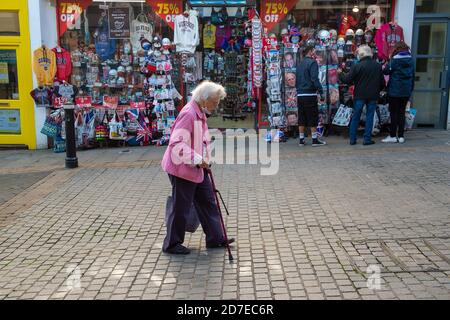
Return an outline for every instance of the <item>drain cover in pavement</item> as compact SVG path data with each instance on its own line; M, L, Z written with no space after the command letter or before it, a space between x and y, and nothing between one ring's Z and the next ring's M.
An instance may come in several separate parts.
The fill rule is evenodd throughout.
M446 272L450 271L450 238L414 238L410 239L397 239L379 240L357 241L346 241L338 242L339 246L344 250L347 257L354 269L360 273L366 273L366 270L369 265L378 265L383 273L420 272Z

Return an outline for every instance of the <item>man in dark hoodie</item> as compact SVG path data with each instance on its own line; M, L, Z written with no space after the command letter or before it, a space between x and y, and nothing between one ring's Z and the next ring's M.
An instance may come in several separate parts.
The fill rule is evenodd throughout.
M414 63L408 46L403 42L398 42L395 46L389 62L385 67L383 71L385 75L390 75L388 86L389 109L391 118L390 131L390 135L381 141L385 143L404 143L405 113L406 106L411 96L414 86Z
M339 69L339 80L350 85L355 84L354 97L354 110L350 127L350 145L355 145L357 140L357 128L358 130L361 114L365 104L367 107L364 140L363 145L371 145L375 143L371 137L373 128L374 114L375 113L380 92L385 87L385 83L381 65L372 59L373 55L372 49L366 45L361 45L357 51L357 57L359 62L351 67L348 74L343 74Z
M321 100L324 100L322 86L319 80L318 64L314 58L314 46L306 46L303 53L304 58L299 65L296 71L296 81L298 101L298 113L299 135L300 136L299 145L304 147L305 143L305 127L310 127L312 136L312 146L314 147L327 145L324 141L319 140L317 132L318 118L318 94L320 94Z

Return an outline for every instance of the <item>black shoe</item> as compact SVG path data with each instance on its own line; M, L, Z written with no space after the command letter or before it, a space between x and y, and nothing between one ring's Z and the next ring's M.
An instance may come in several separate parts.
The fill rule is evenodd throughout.
M226 247L227 245L226 241L224 241L220 243L214 243L212 244L208 243L206 244L206 248L217 248ZM236 241L235 240L234 238L229 238L228 240L228 244L230 244Z
M326 145L326 142L322 141L321 141L318 139L313 139L312 144L313 147L317 147Z
M355 145L358 143L355 141L350 141L350 145Z
M185 255L190 253L190 250L184 246L180 244L178 244L174 247L166 250L163 250L163 252L171 254L180 254Z
M299 140L299 146L305 146L305 139L303 138Z
M371 145L375 144L375 141L371 140L372 141L364 141L363 144L364 146Z

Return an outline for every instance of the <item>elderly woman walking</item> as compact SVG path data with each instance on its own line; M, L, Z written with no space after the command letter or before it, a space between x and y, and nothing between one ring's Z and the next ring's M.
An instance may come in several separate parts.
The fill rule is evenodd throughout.
M381 65L372 59L373 55L372 49L366 45L361 45L357 51L357 56L359 63L353 65L348 74L343 74L339 69L339 79L343 82L350 85L355 84L353 114L350 126L350 145L355 145L357 140L357 130L359 126L360 119L364 105L367 106L364 140L363 145L371 145L375 143L371 137L373 127L374 115L377 105L377 100L379 99L380 91L384 89L385 83Z
M225 247L227 244L224 237L219 213L212 188L211 182L207 174L210 137L207 124L207 118L217 107L219 103L226 95L225 89L221 85L208 81L203 81L192 91L192 99L181 111L174 124L169 144L162 161L162 169L168 173L172 188L173 205L167 217L167 232L163 245L163 252L174 254L189 254L190 250L181 244L184 242L186 222L185 218L193 203L197 212L203 230L206 235L206 248ZM229 238L228 243L234 242L234 238Z

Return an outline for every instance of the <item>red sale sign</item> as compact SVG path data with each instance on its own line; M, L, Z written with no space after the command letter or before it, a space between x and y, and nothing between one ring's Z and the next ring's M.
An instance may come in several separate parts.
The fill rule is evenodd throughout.
M130 108L135 109L146 109L146 107L145 102L130 102Z
M170 26L170 28L174 29L174 20L176 15L183 13L183 0L147 0L147 2L152 8L154 12Z
M75 103L77 107L82 108L88 108L92 107L92 98L89 96L79 96L75 98Z
M59 34L60 38L67 30L80 29L78 26L81 22L81 16L83 12L94 0L79 0L73 1L59 0L57 6L58 4L58 16Z
M261 0L261 17L264 27L266 27L269 32L272 29L284 19L287 14L296 4L299 0Z
M116 109L118 106L119 100L118 96L105 96L107 95L103 96L103 107L109 108L112 109Z

